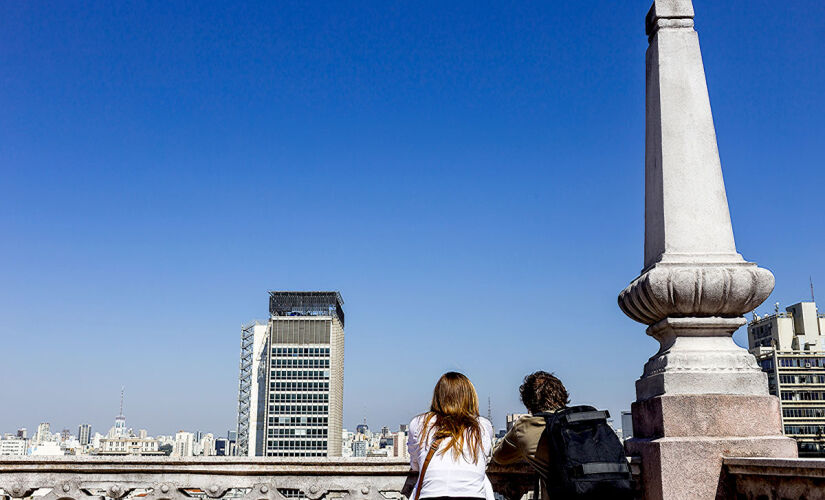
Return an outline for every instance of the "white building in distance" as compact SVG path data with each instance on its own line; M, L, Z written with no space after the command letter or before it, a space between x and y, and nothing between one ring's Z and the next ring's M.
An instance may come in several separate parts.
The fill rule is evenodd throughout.
M825 314L819 314L815 302L800 302L786 308L786 312L780 312L778 306L775 314L760 317L755 314L748 326L749 350L755 355L760 366L768 376L768 387L771 394L779 397L784 434L797 440L800 456L811 457L825 457L825 334Z
M171 456L178 457L189 457L194 455L194 436L192 432L180 431L175 434L175 442Z
M0 440L0 456L22 456L27 454L28 443L26 439L14 437Z
M165 454L159 450L159 444L157 440L149 438L142 438L134 436L124 436L120 437L104 438L100 440L100 448L97 452L98 455L115 456L160 456Z

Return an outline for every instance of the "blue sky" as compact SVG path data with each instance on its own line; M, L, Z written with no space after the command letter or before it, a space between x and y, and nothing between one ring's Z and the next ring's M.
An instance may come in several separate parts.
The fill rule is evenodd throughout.
M566 382L575 401L620 411L634 399L634 381L657 344L617 309L616 295L640 272L643 248L644 68L646 1L534 2L381 2L8 2L0 19L0 169L0 239L1 432L46 421L74 430L84 421L103 433L114 422L121 384L125 386L128 424L155 434L198 429L222 434L235 425L240 324L267 315L267 289L337 289L346 301L345 427L361 421L394 427L425 408L436 377L446 370L462 370L472 378L484 403L491 397L495 425L502 428L505 413L521 410L516 391L522 375L539 368L554 371ZM809 298L809 275L825 294L822 193L825 138L825 4L817 0L696 2L695 7L738 249L747 258L774 271L778 286L759 311Z

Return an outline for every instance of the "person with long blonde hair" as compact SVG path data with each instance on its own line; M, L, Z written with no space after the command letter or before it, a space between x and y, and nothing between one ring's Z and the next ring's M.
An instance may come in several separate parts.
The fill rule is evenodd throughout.
M465 375L455 372L448 372L441 376L434 389L430 410L413 418L408 427L408 446L412 470L419 471L421 477L409 498L419 499L484 499L493 496L485 471L491 456L493 431L491 423L479 415L478 397L474 386ZM427 468L422 476L422 468Z

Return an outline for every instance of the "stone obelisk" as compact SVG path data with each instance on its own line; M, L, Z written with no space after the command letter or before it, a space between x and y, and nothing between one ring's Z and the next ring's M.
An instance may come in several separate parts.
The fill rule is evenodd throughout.
M723 456L796 457L796 442L783 436L778 398L769 395L766 376L758 367L753 356L733 342L732 333L746 322L743 316L769 297L775 282L771 272L743 259L735 245L698 37L694 27L694 12L691 0L656 0L647 16L646 93L645 236L643 271L619 296L619 306L630 318L648 325L647 333L659 341L661 349L645 364L643 374L636 384L637 401L633 404L634 438L627 442L628 453L641 456L645 499L709 499L716 498Z

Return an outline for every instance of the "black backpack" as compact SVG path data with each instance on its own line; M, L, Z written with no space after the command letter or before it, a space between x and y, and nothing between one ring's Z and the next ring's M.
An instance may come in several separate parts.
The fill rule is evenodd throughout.
M629 500L634 498L630 471L623 445L614 431L608 424L609 413L589 406L575 406L561 409L553 413L540 413L535 416L544 416L546 424L541 440L549 445L550 471L538 471L552 500L594 499L605 500Z

